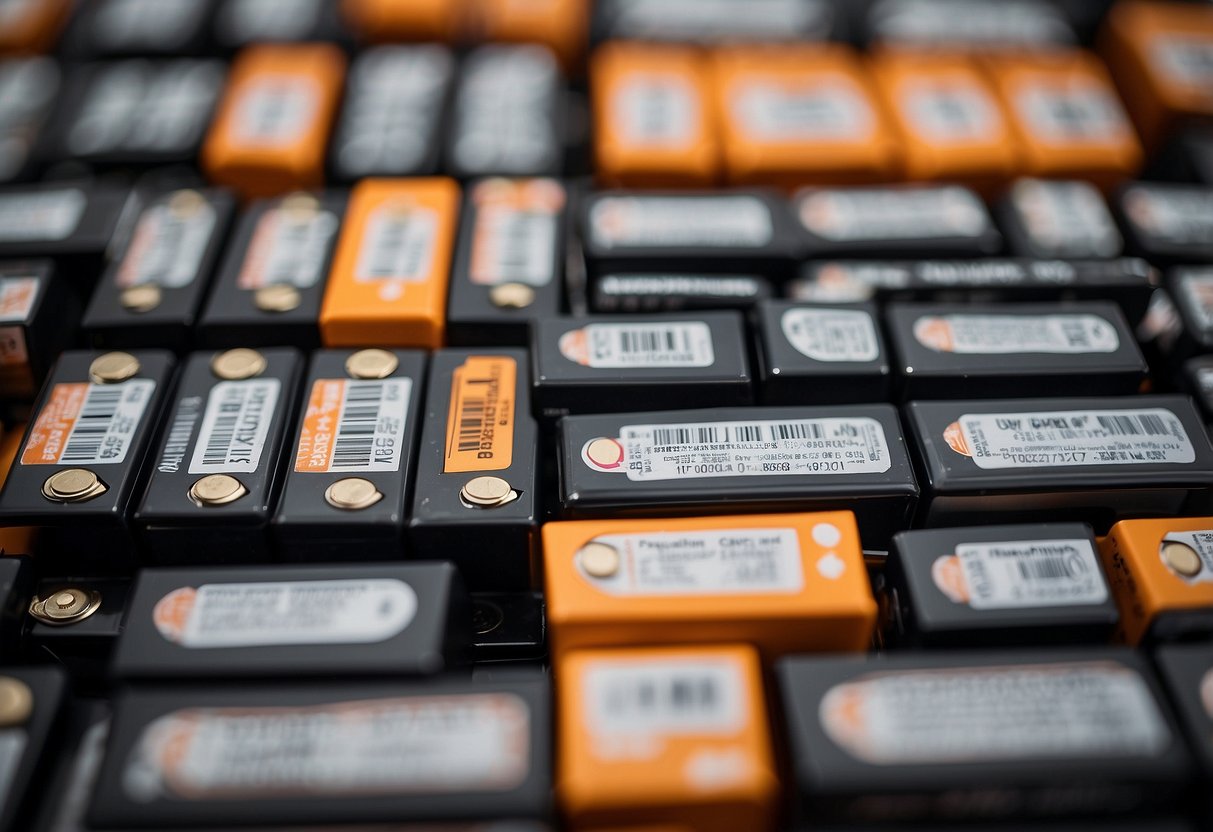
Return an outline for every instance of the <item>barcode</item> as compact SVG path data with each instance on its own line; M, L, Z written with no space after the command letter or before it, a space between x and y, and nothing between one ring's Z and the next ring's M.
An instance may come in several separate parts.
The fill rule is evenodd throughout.
M352 381L347 383L345 401L335 438L331 469L368 469L372 466L376 432L385 391L385 382L362 382Z
M423 280L429 269L435 233L435 218L432 213L410 211L404 214L385 214L383 208L369 236L368 251L359 267L359 279L366 280L394 278L409 280Z
M143 257L136 280L140 282L163 283L181 254L179 250L184 244L189 221L174 216L171 211L161 210L158 214L154 235L152 241Z
M296 282L296 275L306 262L305 258L314 255L308 247L314 223L310 220L296 221L288 219L279 211L276 232L276 238L273 243L273 256L266 274L265 285L284 283L291 284Z
M693 716L714 714L722 704L722 694L718 686L719 678L715 675L686 675L651 676L622 681L606 692L603 701L607 715L616 718L623 716L645 718L664 715Z
M464 398L460 412L460 419L458 427L458 451L463 452L470 452L479 450L483 436L485 405L485 399L479 398Z
M658 330L649 329L639 330L625 330L617 330L619 351L626 353L684 352L691 350L687 331L674 329Z
M766 423L765 424L660 428L654 430L653 444L666 446L681 445L722 444L736 442L786 441L796 439L806 439L819 440L827 437L821 425L809 422Z
M1117 415L1119 416L1104 416L1096 417L1101 428L1112 435L1165 435L1169 433L1165 420L1158 416L1152 415L1130 416Z
M549 214L529 212L504 211L497 214L491 227L492 257L498 278L502 281L523 281L534 278L536 273L545 273L550 268L542 260L551 251L554 239L554 218Z
M1062 579L1071 579L1076 577L1067 559L1062 557L1048 557L1017 561L1018 572L1024 581L1048 581Z
M239 418L244 406L245 396L240 388L227 388L224 399L217 410L217 414L207 438L201 464L205 466L213 466L222 465L226 463Z
M93 462L102 457L102 447L104 439L110 432L121 405L124 391L119 387L108 389L91 387L84 405L73 427L59 460L60 464Z

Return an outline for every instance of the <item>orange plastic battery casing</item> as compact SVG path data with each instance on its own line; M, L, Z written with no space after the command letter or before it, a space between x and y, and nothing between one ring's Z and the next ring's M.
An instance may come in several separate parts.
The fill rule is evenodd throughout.
M445 312L453 244L458 218L460 191L453 179L437 177L404 179L364 179L352 191L334 257L320 313L321 338L326 347L396 347L437 348L444 344Z
M253 46L242 51L234 62L224 95L203 147L202 164L212 181L232 188L248 198L271 197L293 190L314 188L323 184L327 142L342 89L346 59L336 47L325 44Z
M568 72L573 70L584 52L588 23L588 0L480 0L474 5L475 35L477 39L492 42L539 43L550 48Z
M619 42L609 42L599 47L591 57L590 69L596 173L603 184L628 187L683 187L706 186L716 183L721 165L708 77L708 60L695 48Z
M901 139L905 178L922 181L958 180L987 192L1008 181L1017 173L1019 150L1015 135L999 99L979 65L969 56L929 52L887 51L872 57L872 69L884 105Z
M721 131L726 180L735 184L793 187L812 184L853 184L888 180L897 177L897 146L863 63L849 46L823 45L790 47L724 47L714 52L712 86Z
M1101 61L1090 53L1078 49L1032 55L988 57L984 64L998 91L1019 142L1023 176L1086 179L1108 190L1136 174L1142 163L1142 148L1116 90Z
M1121 629L1117 637L1134 646L1146 637L1161 616L1203 611L1213 620L1213 517L1123 520L1113 526L1107 536L1099 540L1100 552L1113 594L1116 598L1121 614ZM1194 576L1184 577L1165 562L1161 552L1164 541L1177 540L1182 543L1182 534L1192 532L1204 533L1200 536L1202 542L1193 548L1200 554L1201 568Z
M1117 2L1110 11L1099 40L1100 49L1148 150L1153 153L1180 121L1187 119L1207 120L1213 116L1213 8L1207 4L1166 2Z
M45 52L52 47L68 18L72 7L72 0L18 0L9 4L0 31L0 54L29 54Z
M36 528L12 526L0 528L0 554L32 554L36 532ZM11 467L21 447L21 441L26 429L26 424L10 424L0 437L0 488L8 476Z
M869 647L878 610L863 563L861 545L852 512L833 512L688 518L565 521L545 524L542 529L549 638L554 656L575 648L686 644L743 641L757 646L768 660L791 652L860 651ZM584 547L602 543L618 552L618 570L608 578L593 576ZM603 551L589 553L600 561Z
M579 651L565 655L556 666L558 765L556 779L558 802L571 829L578 831L625 825L686 826L699 832L760 832L774 828L778 788L771 747L759 658L752 648L728 644L723 646ZM677 707L675 715L662 711Z
M342 12L349 27L363 40L375 42L431 40L451 41L459 37L461 25L467 13L465 0L342 0Z

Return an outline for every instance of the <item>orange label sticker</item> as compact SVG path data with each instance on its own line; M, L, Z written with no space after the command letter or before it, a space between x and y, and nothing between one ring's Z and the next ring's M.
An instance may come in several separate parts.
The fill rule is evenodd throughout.
M299 438L294 471L308 473L398 471L405 448L406 415L413 381L406 377L376 380L319 379L313 385Z
M39 282L38 277L15 277L0 279L0 320L7 321L24 321L29 315L36 299Z
M470 356L452 375L446 439L445 473L466 473L504 470L510 467L512 459L517 362L514 358L493 356Z
M133 379L119 385L100 385L85 383L56 384L38 415L22 453L21 460L22 465L56 464L73 465L119 464L124 460L135 437L135 433L154 391L155 382L149 379Z

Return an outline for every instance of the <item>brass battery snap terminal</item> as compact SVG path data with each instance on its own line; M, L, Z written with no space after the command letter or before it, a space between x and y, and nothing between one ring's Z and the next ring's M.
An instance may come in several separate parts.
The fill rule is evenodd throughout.
M91 470L80 468L68 468L56 472L46 479L41 490L44 497L49 501L66 504L86 502L108 491L108 486Z
M119 296L120 303L126 310L136 313L150 312L161 304L163 296L161 288L155 284L145 283L128 287L122 290Z
M617 574L621 565L621 559L619 551L615 547L599 542L589 542L577 552L576 557L578 562L585 573L595 578L610 578Z
M465 505L475 508L486 509L497 508L517 500L520 495L503 478L492 476L481 476L469 480L461 489L460 496Z
M41 622L56 626L63 626L79 622L92 616L100 607L102 598L99 592L74 588L64 588L48 595L45 599L35 596L31 601L28 611L31 616Z
M1203 562L1196 551L1185 543L1172 541L1162 543L1161 556L1165 564L1179 575L1185 578L1194 578L1203 570Z
M140 371L140 361L134 356L125 352L109 352L94 359L90 365L89 372L90 380L97 384L114 384L123 382L135 376Z
M225 474L212 474L204 477L195 482L188 491L189 498L197 505L201 507L216 507L226 505L234 502L248 493L247 488L235 477Z
M377 503L383 499L383 495L372 482L363 478L352 477L339 480L333 483L325 490L324 497L327 503L335 508L346 511L355 511L365 509Z
M387 378L397 369L399 362L396 355L386 350L378 349L365 349L352 353L345 362L346 371L352 378L373 380Z
M273 313L285 313L295 309L302 303L302 296L296 287L283 283L275 283L258 288L255 292L253 299L256 307L261 311Z
M258 376L265 371L268 362L261 353L253 349L237 348L216 354L211 363L211 368L214 375L220 379L229 380L243 380Z
M515 282L509 282L492 287L489 292L489 299L495 306L505 309L525 309L533 304L536 296L534 289L524 284Z
M33 712L33 695L28 685L24 682L13 677L0 676L0 728L9 728L19 726L27 722Z

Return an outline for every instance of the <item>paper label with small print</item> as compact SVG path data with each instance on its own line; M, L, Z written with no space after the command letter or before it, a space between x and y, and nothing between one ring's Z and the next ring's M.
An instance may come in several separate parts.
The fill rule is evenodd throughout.
M827 73L809 80L793 83L761 78L746 79L734 84L729 98L734 127L756 142L832 141L864 141L871 135L876 123L875 117L867 103L867 94L842 74Z
M606 249L650 247L760 248L770 243L774 235L773 221L768 208L762 201L749 196L679 197L620 196L600 199L591 207L589 223L593 244Z
M644 323L592 324L565 332L559 339L559 350L566 359L594 369L629 369L640 368L661 369L710 367L715 362L711 328L705 322L664 322Z
M1156 67L1173 83L1182 86L1198 88L1204 94L1213 80L1213 43L1203 34L1187 34L1168 32L1166 34L1154 37L1148 46L1149 60Z
M517 360L507 356L473 356L452 371L443 469L443 473L478 473L507 470L511 465L513 457L517 375Z
M318 112L319 94L312 80L302 76L287 74L267 74L258 77L241 90L232 123L233 140L238 143L261 147L285 147L300 141Z
M582 450L583 463L595 471L625 473L630 481L639 482L743 476L844 475L884 473L891 468L891 457L883 426L873 418L859 417L786 420L767 420L622 426L619 439L605 439L614 444L612 460L596 447L593 459L587 451L603 440L590 440Z
M399 579L364 579L212 584L174 589L158 601L153 610L153 624L165 639L186 648L229 648L263 646L378 643L404 632L416 614L419 601L413 588Z
M596 536L592 542L609 546L620 554L620 570L606 578L588 575L575 558L575 566L582 577L596 588L611 595L624 597L641 596L796 594L804 589L804 579L800 541L794 528L762 528L758 529L727 529L699 532L658 532L642 534L612 534Z
M600 738L700 734L723 735L736 733L746 725L748 706L743 669L735 660L702 658L668 658L658 661L599 660L588 665L583 671L581 682L583 711L586 727Z
M654 148L676 149L694 142L699 125L701 108L698 92L684 76L671 73L637 73L629 75L614 92L612 99L613 128L630 145Z
M1190 584L1213 583L1213 530L1199 530L1195 531L1175 531L1165 534L1159 546L1159 556L1162 560L1169 573L1175 575L1178 579ZM1200 559L1202 566L1199 572L1193 576L1181 575L1171 570L1162 554L1164 549L1168 543L1179 543L1193 550Z
M990 230L990 221L984 205L973 192L961 187L936 188L819 190L808 193L800 202L798 214L804 228L826 240L841 242L888 239L976 238Z
M1089 257L1103 258L1116 256L1122 250L1123 240L1100 192L1087 182L1053 182L1031 179L1021 179L1013 186L1012 195L1014 207L1027 232L1039 246L1058 256Z
M399 470L403 455L408 449L404 447L407 412L413 381L407 377L376 380L319 379L314 382L305 412L296 453L295 471L309 473L395 472Z
M1121 345L1115 327L1103 318L1088 314L1064 315L978 315L956 314L952 315L919 317L913 324L914 337L923 346L938 352L960 354L998 355L1021 354L1103 354L1115 352Z
M26 323L29 318L38 295L40 280L36 277L0 277L0 323L7 322ZM0 367L26 367L28 362L28 351L24 328L20 326L0 326Z
M904 82L899 90L901 107L907 120L918 134L929 141L944 144L993 141L998 139L1004 129L1002 118L990 95L975 83L961 79L936 80L917 79Z
M132 379L118 384L67 383L55 385L35 420L21 457L23 465L53 464L79 466L84 465L118 464L124 461L135 439L137 429L151 400L156 385L152 379Z
M1102 85L1075 80L1071 80L1063 85L1043 84L1027 84L1019 90L1015 99L1019 113L1034 137L1040 141L1057 144L1096 142L1102 144L1125 141L1134 137L1126 115L1114 93Z
M559 217L566 200L564 189L555 180L539 179L518 182L495 179L480 184L472 191L472 199L476 206L469 277L472 284L489 286L512 282L538 287L549 285L554 278L558 260L557 249Z
M203 474L252 472L258 469L282 385L278 379L237 380L217 383L209 393L200 431L195 443L189 469L189 474Z
M124 287L149 284L167 288L182 288L193 282L197 277L216 223L216 212L209 202L200 199L196 208L184 215L167 203L154 205L141 216L117 274L117 286Z
M514 694L488 692L341 701L311 706L191 708L170 712L145 725L123 772L122 787L130 799L143 803L165 798L189 801L241 800L264 801L295 797L315 799L512 790L526 780L530 767L530 709L524 700Z
M1161 186L1134 186L1126 189L1122 197L1122 205L1130 220L1148 235L1159 241L1180 245L1202 245L1213 242L1213 192L1205 188L1189 189L1182 186L1171 187Z
M991 610L1098 604L1107 601L1108 593L1095 551L1089 541L1081 539L1065 540L1016 541L962 544L956 548L955 554L942 556L932 564L932 579L941 592L954 602L967 605L975 610Z
M987 470L1045 467L1069 467L1098 465L1189 464L1195 461L1195 449L1180 419L1171 411L1159 408L1129 410L1020 412L1016 413L964 414L945 429L943 438L955 452L970 457L978 467Z
M48 241L62 240L70 236L78 226L87 205L87 198L83 192L77 189L63 189L9 193L0 198L0 241L13 242Z
M813 360L823 362L869 362L878 359L880 350L876 328L871 316L867 312L856 310L810 309L794 308L786 311L781 318L781 328L785 338L798 352Z
M247 250L238 278L238 287L243 290L255 290L268 285L286 284L302 290L314 286L320 278L339 224L336 214L324 209L314 212L276 208L263 214L258 221Z
M819 718L827 736L849 755L871 765L922 765L1081 758L1154 757L1164 752L1174 741L1145 680L1134 670L1112 662L1078 662L1066 664L1014 665L972 668L873 672L830 688L819 703Z
M368 221L354 278L361 283L388 280L419 282L428 279L431 274L439 223L437 213L431 209L409 204L389 202L375 208Z

